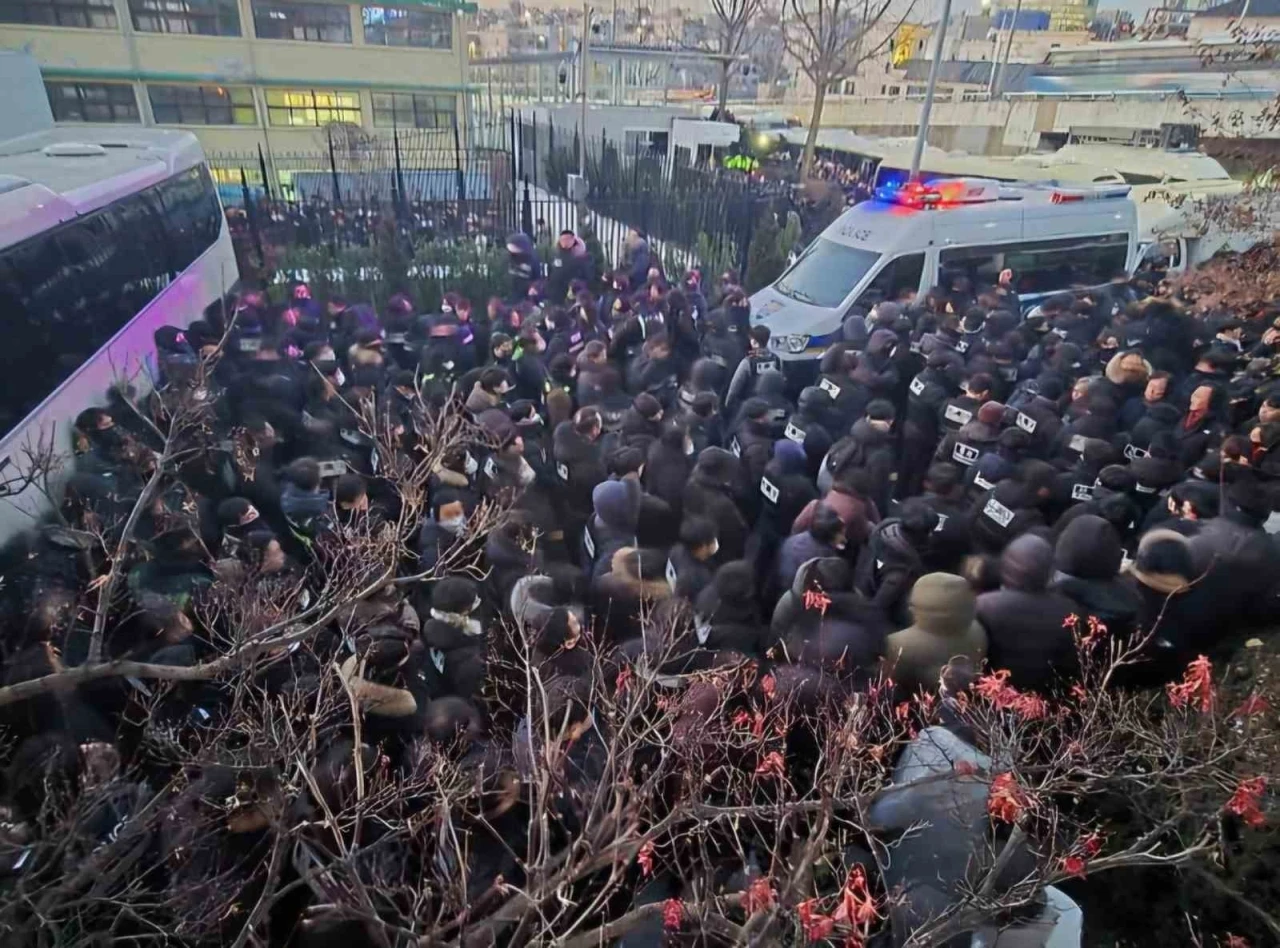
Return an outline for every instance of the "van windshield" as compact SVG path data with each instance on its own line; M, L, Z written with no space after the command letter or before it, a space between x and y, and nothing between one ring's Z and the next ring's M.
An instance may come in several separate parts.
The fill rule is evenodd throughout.
M859 282L876 264L881 255L875 252L844 245L819 237L775 284L774 289L785 296L814 306L835 307L840 305Z

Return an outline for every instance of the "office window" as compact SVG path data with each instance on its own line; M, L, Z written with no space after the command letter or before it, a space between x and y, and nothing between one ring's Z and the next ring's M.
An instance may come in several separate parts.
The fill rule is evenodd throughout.
M106 29L117 29L117 20L112 0L0 0L0 22L55 26Z
M255 125L256 117L252 89L248 87L197 86L192 85L149 85L148 91L155 120L158 124L209 125Z
M281 0L255 0L252 4L255 31L257 38L336 43L351 43L352 37L349 10L348 6L317 3L289 2Z
M65 122L118 123L140 123L140 114L132 85L120 83L84 83L64 81L46 81L45 86L55 121Z
M142 32L220 36L241 36L241 29L237 3L233 0L128 0L134 28Z
M451 128L455 115L455 100L453 96L403 93L373 93L373 122L376 127L421 128Z
M323 90L266 90L266 99L269 125L315 127L333 123L362 124L359 96L357 92L343 92Z
M365 43L372 45L419 47L441 49L450 49L452 45L452 17L450 13L427 9L381 6L363 6L362 11Z

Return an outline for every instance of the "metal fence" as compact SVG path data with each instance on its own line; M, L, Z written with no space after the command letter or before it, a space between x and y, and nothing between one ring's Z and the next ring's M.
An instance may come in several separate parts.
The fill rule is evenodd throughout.
M243 240L262 259L262 247L370 247L385 239L424 240L464 238L496 243L516 229L546 241L565 229L581 232L585 223L595 232L610 263L617 263L629 228L642 232L669 266L744 267L754 226L766 209L784 210L789 199L784 185L656 154L640 137L618 142L603 136L588 142L585 150L589 192L583 205L571 200L568 179L580 169L576 127L566 130L511 114L500 122L463 129L393 130L381 135L330 125L313 153L210 154L210 165Z

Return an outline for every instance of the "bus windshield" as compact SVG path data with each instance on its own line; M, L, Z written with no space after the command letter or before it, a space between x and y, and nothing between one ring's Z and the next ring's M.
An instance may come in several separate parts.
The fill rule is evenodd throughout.
M776 291L792 299L813 305L831 308L839 306L854 288L877 263L881 255L876 252L848 246L820 237L808 248L796 262L773 286Z

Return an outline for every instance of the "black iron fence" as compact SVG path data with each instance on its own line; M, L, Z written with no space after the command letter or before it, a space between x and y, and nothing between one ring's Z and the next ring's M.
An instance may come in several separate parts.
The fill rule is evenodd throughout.
M466 129L388 130L376 134L337 125L322 131L316 151L301 153L210 154L210 164L244 250L268 265L278 248L372 248L391 239L411 247L426 241L465 241L496 247L511 231L520 230L549 243L561 230L594 231L610 264L618 262L629 228L643 233L669 269L700 265L708 270L744 267L755 224L767 210L786 210L790 195L785 186L721 169L684 152L674 157L658 151L641 135L617 142L603 135L585 143L585 173L590 186L584 203L572 200L569 177L580 170L578 131L510 115L501 122Z

